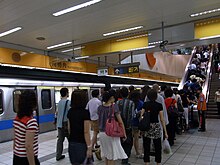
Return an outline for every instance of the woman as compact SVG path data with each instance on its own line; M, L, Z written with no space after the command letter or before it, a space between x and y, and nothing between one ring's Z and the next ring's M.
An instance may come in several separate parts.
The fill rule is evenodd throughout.
M18 100L18 112L13 124L14 128L14 143L13 150L14 154L13 161L13 165L38 165L40 164L38 158L38 133L39 131L37 122L35 118L33 118L33 112L35 108L36 110L37 104L36 96L33 90L24 90L23 92L22 90Z
M109 114L111 114L113 109L114 109L115 116L118 122L122 125L125 137L123 140L126 140L126 135L124 127L123 122L120 115L118 105L113 103L115 102L114 94L116 92L111 91L107 92L106 91L103 95L103 105L99 106L98 110L99 120L99 131L100 129L99 137L102 149L103 154L106 160L105 159L105 164L108 165L113 165L115 164L115 160L120 159L126 159L128 158L123 149L121 145L120 138L118 137L111 137L106 135L105 132L106 122L108 118Z
M139 120L141 112L141 111L143 107L144 102L140 100L140 96L141 96L139 91L137 90L136 90L131 93L131 100L134 102L135 106L135 113L134 117L132 121L132 129L134 140L133 139L134 146L136 153L136 158L142 158L142 156L139 151L139 141L140 131L138 130Z
M162 104L158 103L155 101L157 98L157 91L153 89L150 89L147 94L147 96L150 101L144 103L143 108L141 113L141 117L145 112L146 111L150 111L150 127L149 131L145 132L143 137L144 155L144 161L146 164L144 165L149 165L150 159L150 148L151 140L152 138L155 148L155 160L157 164L158 165L161 163L162 155L162 151L161 140L162 136L161 129L159 121L160 118L165 134L165 138L168 138L165 123L163 116L163 109ZM159 114L159 119L158 120L158 116Z
M86 157L91 157L92 155L92 144L90 138L90 116L89 111L85 109L86 105L88 101L88 97L87 92L86 92L82 90L75 90L77 91L73 91L71 98L71 107L67 114L69 129L70 136L69 137L69 147L68 149L70 161L72 165L77 165L82 164Z
M169 123L167 126L167 130L169 138L168 139L169 142L171 146L174 145L175 134L176 124L176 117L178 116L175 116L178 111L177 108L177 103L175 99L171 97L173 96L173 90L171 88L167 88L169 89L166 89L164 93L166 98L165 101L165 103L168 115ZM174 109L172 110L176 110L176 112L172 111L170 111L171 106Z

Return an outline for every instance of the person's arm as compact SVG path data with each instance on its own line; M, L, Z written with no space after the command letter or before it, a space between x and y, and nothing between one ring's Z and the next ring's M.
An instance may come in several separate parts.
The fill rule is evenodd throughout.
M163 111L160 111L159 113L161 124L162 122L163 129L165 133L165 138L168 138L166 127L163 115Z
M87 147L87 156L90 157L92 156L92 145L90 135L90 120L85 120L84 123L84 135Z
M34 140L35 132L27 130L26 131L25 141L25 145L27 156L27 160L28 158L29 165L35 165L34 150L33 146Z
M68 118L68 133L70 136L70 120Z
M120 113L117 113L115 114L118 122L122 127L123 129L125 140L127 138L125 129L123 121L121 117Z

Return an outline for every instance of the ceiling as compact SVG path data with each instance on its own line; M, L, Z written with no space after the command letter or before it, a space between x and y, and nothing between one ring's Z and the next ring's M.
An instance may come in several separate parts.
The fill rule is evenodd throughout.
M161 26L161 22L164 21L165 25L172 25L192 21L199 18L189 18L190 14L220 7L220 0L140 0L104 0L94 5L57 17L55 17L51 14L53 13L72 6L89 1L87 0L32 0L0 0L0 32L3 32L18 26L24 27L23 29L10 35L0 38L0 41L8 42L26 46L45 50L47 46L74 40L74 44L78 45L89 42L104 39L106 38L101 35L104 33L118 30L141 25L145 26L142 30L147 30L157 28ZM219 12L203 16L198 19L213 16L217 16ZM46 41L40 41L35 38L38 37L45 37Z

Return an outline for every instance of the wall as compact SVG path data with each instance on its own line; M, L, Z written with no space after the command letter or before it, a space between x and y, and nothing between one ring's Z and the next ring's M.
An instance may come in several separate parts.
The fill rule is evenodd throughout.
M169 53L159 52L155 52L153 55L156 61L155 65L152 67L150 67L147 61L147 59L146 54L142 54L136 55L133 57L134 62L140 62L140 69L142 70L149 71L153 72L167 75L172 76L176 76L174 77L180 78L182 77L185 70L185 68L190 58L190 56L188 55L173 55ZM122 63L129 63L130 61L130 56L122 61Z

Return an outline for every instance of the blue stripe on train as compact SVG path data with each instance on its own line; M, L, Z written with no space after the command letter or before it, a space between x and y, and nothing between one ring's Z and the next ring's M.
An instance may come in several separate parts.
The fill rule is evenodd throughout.
M13 128L13 120L2 120L4 121L0 121L0 130L4 130ZM54 114L47 114L49 115L45 115L39 116L39 122L40 124L49 122L53 122L54 120Z

